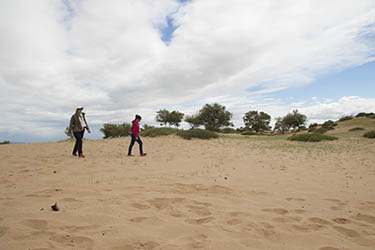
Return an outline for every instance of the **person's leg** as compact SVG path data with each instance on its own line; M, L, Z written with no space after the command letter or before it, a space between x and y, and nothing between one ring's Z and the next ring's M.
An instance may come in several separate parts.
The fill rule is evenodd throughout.
M138 135L138 140L137 141L139 145L140 154L142 155L143 153L143 143L139 136Z
M79 149L79 145L81 141L82 137L81 139L81 135L80 132L74 132L73 134L76 140L75 145L73 151L73 155L75 155Z
M83 153L83 149L82 151L83 144L84 130L81 132L80 133L81 139L80 144L78 150L79 155L82 155Z
M128 153L128 155L131 155L132 148L136 140L134 134L131 134L131 142L129 146Z

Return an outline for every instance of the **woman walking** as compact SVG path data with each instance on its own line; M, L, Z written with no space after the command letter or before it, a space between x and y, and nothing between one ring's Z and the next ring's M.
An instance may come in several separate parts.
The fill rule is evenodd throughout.
M141 116L137 115L135 116L135 120L132 121L131 134L131 142L129 146L128 152L128 156L134 156L131 154L132 150L132 149L136 141L138 142L139 146L140 156L145 156L148 154L144 153L143 152L143 144L139 136L139 123L141 120L142 119Z
M73 156L77 156L77 152L78 152L78 156L82 158L86 158L82 151L82 142L84 134L85 129L87 129L88 133L91 133L86 120L85 118L85 114L83 111L82 113L83 107L78 107L76 110L75 114L71 117L70 124L68 132L68 135L71 136L73 131L74 138L75 136L76 142L73 151Z

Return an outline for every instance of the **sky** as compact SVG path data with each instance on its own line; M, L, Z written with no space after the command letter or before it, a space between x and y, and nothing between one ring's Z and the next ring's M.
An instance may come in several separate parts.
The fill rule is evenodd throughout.
M193 0L189 1L167 0L106 0L2 0L0 11L0 116L0 141L23 142L59 141L66 138L64 132L76 107L84 106L87 119L93 133L85 138L98 140L104 135L98 130L106 123L117 123L130 122L137 113L143 117L142 124L158 125L155 120L156 112L161 109L176 110L189 115L194 114L206 103L219 103L232 113L235 127L244 127L242 116L250 110L265 111L274 119L296 109L307 116L309 123L334 120L361 112L375 112L375 0L354 1L350 0L286 0L282 1L272 0L263 1L249 0ZM184 122L182 128L189 128Z

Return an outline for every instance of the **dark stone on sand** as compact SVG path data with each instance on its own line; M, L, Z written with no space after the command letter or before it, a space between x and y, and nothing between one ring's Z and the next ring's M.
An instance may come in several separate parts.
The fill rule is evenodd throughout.
M51 206L52 210L55 211L59 211L60 209L57 204L56 202L55 204Z

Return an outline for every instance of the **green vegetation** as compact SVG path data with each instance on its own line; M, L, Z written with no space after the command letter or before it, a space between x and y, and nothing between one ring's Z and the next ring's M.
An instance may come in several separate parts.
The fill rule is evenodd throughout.
M190 130L182 130L177 133L177 135L185 139L189 139L189 140L193 138L205 139L218 138L218 134L212 131L199 129L192 129Z
M130 133L131 129L131 125L129 123L117 124L113 124L107 123L102 126L104 127L99 130L104 134L104 139L110 138L123 137L128 136Z
M369 131L367 132L363 135L364 137L374 139L375 137L375 130L371 130L373 131Z
M243 120L246 128L249 129L254 130L257 132L262 131L266 131L271 129L271 127L269 126L271 118L272 117L268 114L264 112L252 111L250 111L244 114Z
M158 111L155 120L161 124L159 125L163 125L165 126L167 124L179 127L180 124L184 116L184 114L178 111L173 111L171 112L165 109Z
M241 135L256 135L257 133L253 131L246 130L242 132Z
M145 130L141 132L141 136L148 137L166 136L168 135L175 134L179 131L180 131L179 129L167 127L162 127L160 128L152 128Z
M318 142L324 140L335 140L339 139L337 137L320 134L300 134L298 135L294 135L287 138L289 140L296 141L313 142Z
M353 116L345 116L341 118L337 121L340 122L347 121L348 120L352 120L353 118Z
M276 118L276 121L274 130L284 133L286 131L290 131L288 130L293 129L299 131L303 129L305 129L305 125L307 118L305 115L299 113L298 110L293 110L293 112L292 113L288 113L285 117L280 117Z
M240 132L232 128L228 127L226 128L225 128L219 131L222 133L227 134L236 134L240 133Z
M370 113L360 112L362 113L358 113L355 117L358 117L356 118L360 117L364 117L375 118L375 114L374 113Z
M322 134L326 133L329 129L328 129L324 127L320 127L318 128L314 128L312 131L312 133L317 134ZM309 130L310 132L310 129Z
M356 128L352 128L348 130L349 132L356 131L360 131L365 129L361 127L354 127Z
M0 142L0 145L10 144L10 141L2 141L4 142Z

